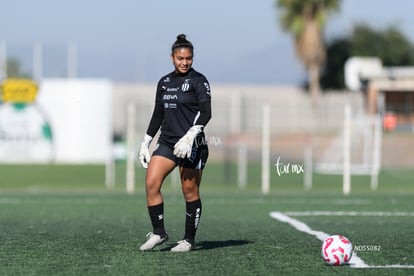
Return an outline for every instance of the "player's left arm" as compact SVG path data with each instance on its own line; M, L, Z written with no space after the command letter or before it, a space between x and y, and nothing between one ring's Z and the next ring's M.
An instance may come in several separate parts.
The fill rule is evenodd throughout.
M199 115L194 124L180 140L175 144L174 149L174 153L176 156L181 158L190 157L193 143L196 136L201 133L211 118L211 95L210 86L207 80L204 77L203 80L199 81L196 86L195 95L198 101L199 109Z
M211 109L211 91L209 83L205 77L204 76L197 82L196 87L195 95L198 101L200 114L196 121L195 121L194 125L199 125L206 126L210 119L212 114Z
M199 102L199 107L200 115L195 122L194 125L199 125L203 126L203 127L207 125L207 124L211 118L211 101L209 100L204 100L206 101Z

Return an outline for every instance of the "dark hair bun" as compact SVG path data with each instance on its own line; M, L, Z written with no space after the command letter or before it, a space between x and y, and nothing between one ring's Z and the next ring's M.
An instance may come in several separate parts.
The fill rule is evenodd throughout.
M177 38L173 45L172 46L172 51L173 53L176 48L191 48L189 49L193 50L193 46L191 42L187 40L186 35L184 34L180 34L175 38Z
M186 35L184 34L179 34L177 37L177 41L184 40L186 40Z

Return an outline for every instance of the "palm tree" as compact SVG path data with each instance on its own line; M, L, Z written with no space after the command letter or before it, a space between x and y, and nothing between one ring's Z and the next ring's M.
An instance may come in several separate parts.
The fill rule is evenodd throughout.
M280 21L282 29L293 34L295 41L295 49L297 55L308 71L309 87L313 104L316 105L319 95L320 87L319 82L320 70L325 61L326 52L323 38L322 29L326 21L327 14L338 9L341 0L277 0L276 6L280 11Z

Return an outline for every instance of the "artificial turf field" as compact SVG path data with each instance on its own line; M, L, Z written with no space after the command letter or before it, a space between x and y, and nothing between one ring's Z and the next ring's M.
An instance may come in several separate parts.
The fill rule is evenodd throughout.
M223 176L223 166L209 164L202 185L203 214L197 236L197 250L187 253L172 253L168 251L183 235L184 223L184 204L179 188L174 188L167 178L164 188L166 227L170 237L170 241L151 252L138 252L137 246L151 229L145 205L142 182L143 178L142 169L137 169L137 191L132 195L126 195L123 174L124 168L122 164L116 167L119 171L115 189L105 189L102 166L28 165L24 166L0 165L0 275L289 275L293 274L302 275L362 274L367 275L414 275L414 170L385 170L381 173L379 187L375 192L369 191L369 177L354 177L351 195L345 197L341 193L341 177L314 175L314 187L308 192L303 190L301 175L272 176L271 193L266 196L260 195L259 170L254 168L249 171L249 180L246 189L239 189L231 176ZM271 212L278 212L307 225L310 229L330 234L342 234L348 237L356 248L358 256L369 268L356 268L352 266L331 267L324 264L320 255L321 241L314 236L296 229L293 225L278 220L270 216ZM398 268L394 266L403 264L404 268Z

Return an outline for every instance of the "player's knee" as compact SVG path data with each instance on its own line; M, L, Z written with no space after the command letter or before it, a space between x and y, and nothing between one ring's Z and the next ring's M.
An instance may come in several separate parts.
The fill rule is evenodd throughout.
M198 187L195 185L191 186L183 186L182 189L183 194L186 201L193 201L199 198L199 194Z
M161 181L159 181L155 178L147 178L145 182L145 185L147 194L155 194L160 193L161 185Z

